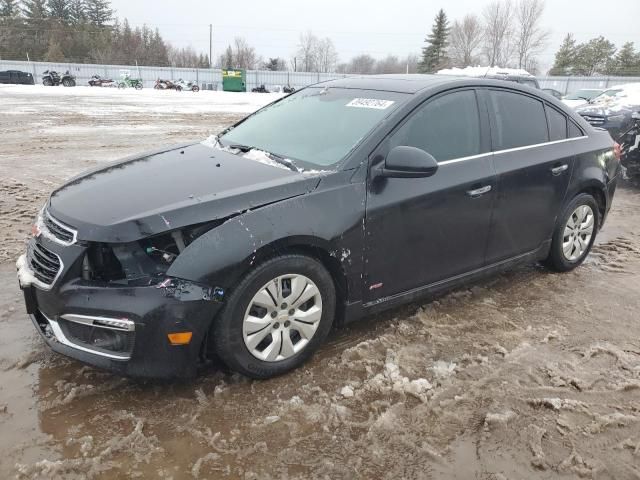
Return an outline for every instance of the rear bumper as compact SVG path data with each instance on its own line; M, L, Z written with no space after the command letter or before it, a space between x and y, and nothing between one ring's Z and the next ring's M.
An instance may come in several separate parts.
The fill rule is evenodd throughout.
M128 376L151 378L182 378L195 376L205 337L222 304L212 299L210 287L178 279L171 279L158 285L140 286L99 286L77 279L50 290L45 290L28 281L29 276L24 263L18 263L18 273L28 313L36 329L50 348L57 352L93 366ZM168 334L177 332L192 332L191 341L185 345L170 345ZM121 345L117 350L111 345ZM116 343L108 343L114 338Z

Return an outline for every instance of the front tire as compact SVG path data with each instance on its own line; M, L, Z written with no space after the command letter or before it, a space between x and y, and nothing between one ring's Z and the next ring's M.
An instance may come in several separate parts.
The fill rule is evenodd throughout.
M330 331L335 314L336 298L334 283L329 273L319 261L303 255L291 254L266 261L248 274L233 291L213 326L213 342L217 355L230 368L252 378L263 379L282 374L303 364L322 343Z
M566 272L572 270L581 264L590 252L600 225L600 212L596 200L589 194L583 193L578 195L566 206L558 220L552 239L551 250L545 263L551 268L559 272Z

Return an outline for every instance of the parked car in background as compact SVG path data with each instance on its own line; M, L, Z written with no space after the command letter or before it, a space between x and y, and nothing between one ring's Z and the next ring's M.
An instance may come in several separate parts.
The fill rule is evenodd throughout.
M33 76L31 73L14 70L9 70L0 72L0 84L20 84L33 85L35 84Z
M587 103L603 93L606 90L602 89L581 89L565 96L562 100L565 104L573 108L583 105Z
M556 99L515 83L438 75L386 75L342 78L315 85L283 97L204 142L161 149L87 172L55 190L36 218L26 252L18 261L18 277L34 327L53 350L87 363L128 375L184 378L195 374L197 366L216 356L234 370L255 378L268 378L300 366L321 345L335 322L347 322L467 283L517 265L543 261L555 271L570 271L584 262L611 206L620 167L613 140Z
M621 156L621 162L626 171L626 175L631 178L640 178L640 112L634 112L632 114L631 127L619 135L619 139Z
M606 129L610 133L614 140L618 139L619 135L631 127L632 123L632 113L640 111L640 83L633 83L609 88L593 99L588 103L575 108L576 112L592 125Z
M563 96L563 94L557 90L550 88L543 88L542 90L546 93L554 97L559 100L562 100Z

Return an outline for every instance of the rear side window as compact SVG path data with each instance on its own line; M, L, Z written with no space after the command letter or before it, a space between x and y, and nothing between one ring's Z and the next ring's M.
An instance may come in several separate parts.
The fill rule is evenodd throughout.
M549 131L549 136L551 141L562 140L567 138L567 120L564 114L562 114L553 108L546 106L547 117L548 121Z
M420 107L392 136L390 140L390 148L397 146L410 146L418 148L430 153L438 162L475 155L481 153L481 138L479 112L474 91L469 90L450 93L437 98Z
M583 132L582 131L573 121L569 121L569 123L568 134L569 138L578 138L584 136Z
M547 123L543 103L533 98L513 92L491 90L490 95L490 101L495 117L495 125L492 131L493 150L501 150L539 144L548 142Z

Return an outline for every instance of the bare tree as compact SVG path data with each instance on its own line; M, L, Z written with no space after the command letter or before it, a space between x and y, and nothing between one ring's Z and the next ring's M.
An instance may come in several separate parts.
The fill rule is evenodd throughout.
M397 56L389 55L384 58L377 61L374 69L374 73L380 74L403 73L405 69L405 65L401 62Z
M511 0L495 0L484 8L482 16L484 21L484 40L483 51L490 66L499 66L506 67L511 59L513 46L513 8Z
M484 36L482 26L478 17L474 14L468 14L460 21L455 21L451 29L449 43L450 41L450 56L454 66L461 67L465 67L477 63L479 49L482 43Z
M363 54L355 57L351 60L347 68L348 73L365 74L369 74L374 72L376 62L374 58L367 54Z
M317 41L315 51L317 71L321 73L327 73L335 71L338 60L338 53L331 39L325 38Z
M255 49L249 45L247 41L242 37L235 37L233 47L233 52L235 60L236 68L254 70L257 67L258 59Z
M516 25L515 40L518 57L518 67L525 69L532 69L537 66L534 56L544 49L549 38L550 32L541 26L542 18L545 7L545 0L519 0L515 11Z
M316 62L317 58L317 46L319 39L310 31L307 32L300 35L296 56L297 62L297 69L301 71L309 72L317 70L317 66Z
M256 69L262 62L256 53L255 48L251 47L245 39L241 37L235 37L233 44L228 46L223 54L218 58L218 67L226 69L245 69L249 70Z

